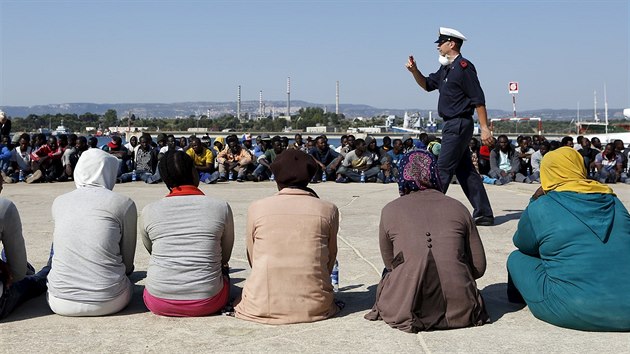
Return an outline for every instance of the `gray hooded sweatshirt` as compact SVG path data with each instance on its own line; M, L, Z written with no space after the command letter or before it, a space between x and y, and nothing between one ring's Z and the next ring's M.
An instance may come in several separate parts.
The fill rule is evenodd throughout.
M137 210L134 202L128 197L112 192L116 179L118 159L100 149L89 149L83 153L75 169L74 178L77 189L56 198L52 206L52 214L54 222L54 253L51 272L48 277L48 292L58 298L76 302L95 303L107 302L116 298L126 289L130 287L130 282L126 275L132 273L136 243L136 234Z

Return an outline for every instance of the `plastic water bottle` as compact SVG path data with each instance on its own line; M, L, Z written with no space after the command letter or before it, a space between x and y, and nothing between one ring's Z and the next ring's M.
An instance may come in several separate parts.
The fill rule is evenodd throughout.
M338 262L336 259L331 275L331 282L333 286L333 291L336 292L334 293L339 292L339 269Z
M270 176L270 181L275 181L275 175L272 173Z
M365 183L365 175L364 171L361 171L360 180L361 183Z
M327 180L327 176L326 172L323 172L322 175L321 180L322 182L326 182Z
M230 171L229 174L229 180L233 180L235 178L233 178L234 176L233 171Z
M24 174L23 170L20 170L19 173L19 181L22 182L24 181Z
M138 180L137 179L137 174L135 168L132 172L131 180L134 181Z

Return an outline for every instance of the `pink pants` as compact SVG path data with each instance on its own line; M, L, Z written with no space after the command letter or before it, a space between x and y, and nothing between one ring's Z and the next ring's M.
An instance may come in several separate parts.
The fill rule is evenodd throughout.
M148 309L155 314L164 316L181 317L193 317L210 315L218 312L228 303L229 297L229 286L230 288L229 278L223 276L223 287L220 292L210 298L198 300L172 300L159 298L151 295L145 287L143 295L144 302Z

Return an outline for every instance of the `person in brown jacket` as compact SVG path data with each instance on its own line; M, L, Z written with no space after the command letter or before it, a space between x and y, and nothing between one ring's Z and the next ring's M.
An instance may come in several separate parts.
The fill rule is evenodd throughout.
M330 276L337 256L337 235L339 223L339 212L334 204L319 199L316 193L306 186L319 168L312 157L298 150L288 148L270 165L280 191L273 196L254 202L249 206L246 229L247 255L252 271L244 286L241 298L236 301L235 316L242 319L269 324L280 324L312 322L332 317L340 310L334 301L333 290Z
M383 320L392 327L407 332L416 333L420 331L457 328L483 325L488 319L483 300L475 281L485 273L486 265L484 249L475 225L466 207L458 201L443 194L435 157L426 151L418 150L405 155L400 165L398 181L401 197L389 203L383 208L380 221L379 240L381 253L385 266L384 274L377 288L375 305L365 318L369 320Z

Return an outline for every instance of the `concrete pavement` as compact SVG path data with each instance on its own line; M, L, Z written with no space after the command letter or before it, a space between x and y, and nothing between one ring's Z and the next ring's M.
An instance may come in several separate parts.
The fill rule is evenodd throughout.
M495 213L497 226L479 228L485 248L488 264L485 276L478 281L493 322L483 327L409 334L392 329L384 323L364 320L363 316L373 305L376 286L383 266L378 245L378 224L382 207L397 196L396 184L339 184L328 182L312 186L322 198L333 202L339 207L341 215L339 235L340 299L346 302L346 308L335 318L315 323L278 326L261 325L223 316L196 318L169 318L152 315L145 307L141 299L149 256L139 240L137 247L133 278L136 282L133 300L129 307L119 314L98 318L67 318L53 314L48 307L44 296L29 301L0 323L0 351L9 353L34 352L335 352L517 352L630 352L630 335L623 333L591 333L558 328L535 319L527 309L507 302L505 260L514 247L511 240L521 213L538 185L511 184L506 186L486 186ZM45 264L52 239L53 226L50 207L55 197L75 188L73 183L40 184L28 185L22 183L15 185L5 185L1 196L14 201L20 211L29 259L38 270ZM208 194L228 201L233 209L236 228L236 240L231 262L233 290L240 290L249 273L245 249L244 232L247 208L252 201L271 195L277 190L271 182L231 184L205 185L200 187ZM130 196L136 203L139 213L145 205L164 196L168 192L164 185L148 185L138 182L115 186L115 191ZM630 206L630 185L613 185L614 190L626 206ZM459 186L453 185L447 193L470 207Z

